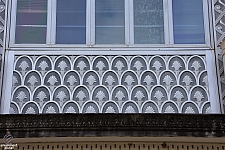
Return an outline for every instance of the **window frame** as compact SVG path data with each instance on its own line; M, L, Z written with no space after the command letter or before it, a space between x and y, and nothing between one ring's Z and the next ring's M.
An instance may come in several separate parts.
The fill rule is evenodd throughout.
M57 0L48 0L47 13L47 23L46 44L15 44L16 22L17 0L11 0L11 12L12 10L11 16L11 20L9 46L13 48L14 47L43 47L68 48L79 47L83 48L88 47L116 47L114 48L121 47L136 47L147 48L145 47L154 48L180 48L184 47L193 48L211 48L214 46L211 42L212 37L209 35L213 35L209 28L211 23L209 17L211 17L210 12L210 0L202 0L203 4L203 9L205 40L205 44L174 44L173 33L173 23L172 4L172 0L163 0L164 20L164 44L134 44L134 29L133 4L133 0L124 0L125 8L125 44L95 44L95 0L86 0L86 44L55 44L56 38L56 10Z
M16 15L17 11L17 0L12 0L11 4L12 4L11 10L12 8L11 18L10 35L10 39L9 43L10 47L28 47L32 46L39 47L46 47L47 43L51 43L49 42L50 38L49 40L49 34L51 34L49 30L51 25L51 21L48 20L51 20L51 14L48 12L51 12L51 1L48 0L47 5L47 22L46 39L46 43L44 44L29 44L31 43L25 44L17 44L15 43L16 31L16 19L17 13Z

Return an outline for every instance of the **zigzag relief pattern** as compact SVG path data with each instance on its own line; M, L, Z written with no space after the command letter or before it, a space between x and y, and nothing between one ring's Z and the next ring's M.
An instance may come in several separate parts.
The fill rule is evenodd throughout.
M216 20L215 21L216 29L217 41L217 45L219 45L219 44L223 39L225 36L225 17L224 19L225 11L225 1L223 0L214 0L214 7Z
M215 22L216 28L215 26L216 31L217 41L218 48L218 52L219 56L218 55L219 61L219 68L221 85L222 92L221 95L223 101L224 109L225 107L225 82L223 64L221 53L221 51L219 47L220 42L225 38L225 1L223 0L214 0L215 20L216 18Z
M16 56L14 67L11 104L10 113L23 113L27 114L42 113L211 113L209 98L208 83L208 78L206 69L205 56L118 56L113 56Z
M5 8L6 0L0 0L0 47L4 46L3 45L3 39L4 33L5 19Z

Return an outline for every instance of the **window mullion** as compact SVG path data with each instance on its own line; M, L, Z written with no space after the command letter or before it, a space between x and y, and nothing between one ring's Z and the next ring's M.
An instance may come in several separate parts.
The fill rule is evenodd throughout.
M86 43L89 47L90 46L95 44L95 0L87 0L86 15Z
M209 13L209 11L208 7L209 9L208 2L209 1L205 0L202 1L203 5L203 10L204 24L205 39L205 41L206 45L210 46L211 45L210 42L210 32L209 27L210 29L209 24L209 22L212 20L209 20L209 16L208 15L213 13Z
M165 28L164 26L165 30L165 44L170 44L168 45L174 44L173 29L173 22L172 7L172 0L164 0L164 18L165 24L164 22Z
M128 24L129 28L129 43L127 44L132 45L134 44L134 18L133 14L134 16L134 11L133 0L126 0L129 1L129 26Z
M125 43L126 45L130 45L130 11L131 13L130 8L130 1L132 0L125 0Z
M47 27L46 40L46 44L52 44L51 37L52 36L51 34L52 30L51 32L52 28L51 29L52 25L52 6L53 8L52 3L54 0L50 0L52 1L48 1L47 12Z
M12 17L11 20L11 27L10 32L11 30L10 35L10 45L11 45L15 44L15 40L16 36L15 37L16 31L16 20L17 12L16 14L17 10L17 0L13 1L12 2L12 9L11 7L12 11L12 14L14 14L10 16Z
M51 24L50 33L51 31L50 38L51 44L55 44L56 42L56 12L57 4L57 0L52 0L51 15Z

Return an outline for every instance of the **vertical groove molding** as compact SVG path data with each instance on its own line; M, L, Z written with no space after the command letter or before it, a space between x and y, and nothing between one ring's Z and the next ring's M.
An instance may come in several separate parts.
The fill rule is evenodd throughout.
M3 50L4 43L3 43L4 41L5 22L5 18L6 4L6 0L0 0L0 91L2 92L3 84L3 72L4 68L3 70L4 66L3 68L4 63L3 65L4 61L4 53L3 55L4 51L3 53L4 49ZM0 95L0 112L3 112L1 111L2 106L1 104L3 100L2 97L2 93Z

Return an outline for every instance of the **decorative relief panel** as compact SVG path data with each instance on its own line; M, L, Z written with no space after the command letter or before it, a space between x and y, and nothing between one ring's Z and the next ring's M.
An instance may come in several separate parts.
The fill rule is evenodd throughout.
M218 52L219 74L220 81L222 93L220 93L223 101L224 111L225 109L225 83L224 70L222 57L220 48L219 47L220 42L225 38L225 1L223 0L214 0L215 19L215 23L216 27L215 26L217 40Z
M209 98L208 83L208 78L206 69L205 56L118 56L113 56L15 56L13 79L11 104L10 113L23 113L27 114L48 113L211 113Z
M0 47L3 47L3 39L4 33L5 19L5 8L6 0L0 0Z

